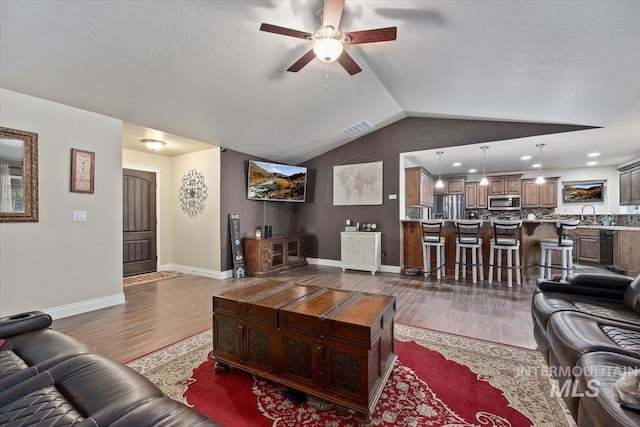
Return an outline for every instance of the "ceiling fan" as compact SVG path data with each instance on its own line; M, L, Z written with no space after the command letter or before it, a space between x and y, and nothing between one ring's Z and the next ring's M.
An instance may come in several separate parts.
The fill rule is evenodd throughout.
M322 23L311 33L296 30L264 23L259 27L262 31L314 41L314 47L286 70L290 72L298 72L316 56L324 62L337 61L351 76L363 71L344 49L345 45L390 41L396 39L397 27L390 27L344 33L339 26L344 6L344 0L325 0L322 17Z

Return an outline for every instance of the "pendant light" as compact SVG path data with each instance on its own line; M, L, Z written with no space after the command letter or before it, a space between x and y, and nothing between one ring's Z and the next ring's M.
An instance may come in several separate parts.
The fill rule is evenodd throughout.
M480 182L479 185L486 186L489 184L488 180L486 177L486 150L490 147L488 146L482 146L479 148L483 150L483 177Z
M544 145L545 147L545 143L540 143L535 145L539 148L540 152L539 167L539 175L536 179L535 183L538 184L544 184L545 180L542 174L542 149Z
M435 153L439 155L439 177L435 185L435 188L443 188L444 186L444 184L441 178L441 156L442 158L443 151L437 151L439 152Z

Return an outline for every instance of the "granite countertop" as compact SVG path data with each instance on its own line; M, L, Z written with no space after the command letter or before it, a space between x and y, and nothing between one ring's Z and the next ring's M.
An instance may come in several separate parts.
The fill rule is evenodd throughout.
M589 225L579 225L578 228L587 229L596 229L620 231L640 231L640 227L626 226L619 226ZM559 220L556 219L540 219L532 220L522 219L523 224L528 224L555 223ZM401 222L420 222L422 219L402 219ZM456 220L449 219L445 219L444 222L453 222ZM483 219L484 222L488 223L491 221L488 219Z

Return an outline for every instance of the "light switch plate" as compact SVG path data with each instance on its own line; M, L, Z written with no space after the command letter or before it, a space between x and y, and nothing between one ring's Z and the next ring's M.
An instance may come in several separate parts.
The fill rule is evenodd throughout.
M388 200L393 200L397 199L397 195L395 194L389 194L388 198L390 199Z
M87 221L87 211L73 211L73 220L76 222L83 221Z

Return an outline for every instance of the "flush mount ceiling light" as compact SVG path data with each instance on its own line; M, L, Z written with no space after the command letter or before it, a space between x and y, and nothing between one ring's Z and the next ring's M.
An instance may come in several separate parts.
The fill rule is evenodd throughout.
M594 153L590 153L586 156L591 157L595 157L600 156L600 153L598 152L592 152Z
M538 143L540 144L536 144L536 147L539 147L540 154L539 169L539 175L536 179L535 183L538 184L544 184L545 180L542 174L541 167L542 169L542 148L547 144L543 143Z
M521 160L523 160L524 161L532 159L531 158L531 156L527 155L523 156L522 155Z
M439 178L436 183L435 186L437 188L443 188L444 186L444 184L441 178L441 164L443 151L437 151L439 152L435 153L439 155Z
M157 151L163 148L163 146L167 144L163 141L151 139L142 139L141 142L144 143L147 148L152 151Z
M487 179L486 176L486 150L490 147L488 146L482 146L479 148L483 150L483 177L480 182L479 185L486 186L489 184Z
M599 163L595 161L591 161L586 163L588 167L589 166L593 166L598 164Z

